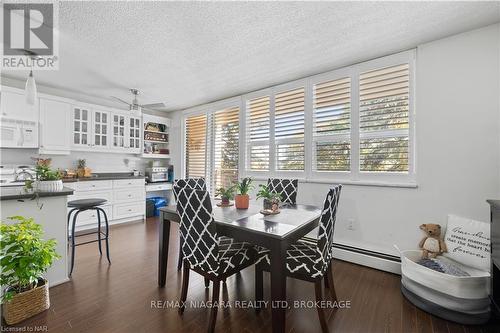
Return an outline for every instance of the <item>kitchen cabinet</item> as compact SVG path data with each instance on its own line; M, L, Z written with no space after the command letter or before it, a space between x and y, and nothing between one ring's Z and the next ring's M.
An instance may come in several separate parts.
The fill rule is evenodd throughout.
M110 113L106 111L93 110L92 114L93 116L92 127L93 139L92 146L100 148L107 148L109 145L109 121Z
M38 122L38 106L36 102L34 106L26 103L26 99L24 94L24 90L8 87L2 86L0 96L0 117L18 120Z
M91 147L91 140L90 136L91 124L91 118L90 114L91 112L90 108L78 106L74 106L72 114L72 120L73 136L72 145L75 147Z
M112 115L112 129L113 133L112 148L119 150L125 150L129 153L140 153L142 143L141 138L142 134L141 127L141 118L137 116L130 116L116 113Z
M40 144L39 151L42 154L69 154L71 146L71 134L69 125L71 121L71 105L68 101L45 98L40 98L39 102L40 110L39 128L40 132L39 139Z

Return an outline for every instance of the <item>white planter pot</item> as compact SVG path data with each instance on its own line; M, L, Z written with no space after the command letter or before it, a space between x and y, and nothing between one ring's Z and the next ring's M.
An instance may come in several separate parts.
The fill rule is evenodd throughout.
M36 184L36 190L40 192L55 192L62 191L63 187L63 183L62 180L55 180L51 181L37 181Z

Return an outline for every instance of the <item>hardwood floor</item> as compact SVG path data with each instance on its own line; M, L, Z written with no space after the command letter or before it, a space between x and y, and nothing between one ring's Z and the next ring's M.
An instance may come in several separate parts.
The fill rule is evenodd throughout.
M78 246L72 281L50 289L51 297L51 309L16 326L23 327L46 326L47 332L114 332L118 333L157 332L205 332L210 310L206 308L193 308L188 305L182 318L178 315L177 308L167 307L162 309L151 306L152 302L180 300L181 274L177 272L177 242L171 241L170 256L166 288L157 288L157 260L158 254L157 219L153 218L144 223L129 224L112 228L110 232L110 246L112 265L108 266L105 256L100 259L96 243ZM335 286L339 300L351 301L351 307L329 312L329 332L424 332L447 333L500 332L500 325L493 323L480 327L464 326L445 321L419 310L403 298L400 291L400 277L395 275L341 261L335 261L333 266ZM264 309L258 314L252 309L236 308L234 301L254 301L254 267L249 267L239 275L229 278L222 290L222 299L231 303L232 307L220 308L215 332L271 332L271 318L269 309ZM287 313L287 332L321 332L316 309L292 308ZM287 287L289 304L299 300L314 301L314 284L288 278ZM192 271L187 298L188 302L204 302L210 299L210 289L205 289L203 278ZM264 300L270 300L269 275L265 272L264 287ZM171 231L173 240L177 239L177 227L175 223Z

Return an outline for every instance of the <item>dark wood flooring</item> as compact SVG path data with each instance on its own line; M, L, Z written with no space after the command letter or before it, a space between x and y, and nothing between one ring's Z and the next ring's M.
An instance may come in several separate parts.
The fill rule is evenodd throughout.
M50 289L51 306L49 310L16 326L45 329L50 332L105 332L128 333L181 332L192 333L205 331L209 313L208 309L187 307L183 317L179 316L176 308L153 309L150 303L158 301L177 301L180 295L181 275L176 271L177 242L171 241L166 289L157 288L157 261L158 253L157 230L157 219L153 218L144 223L129 224L112 228L110 234L110 244L112 265L108 266L105 257L99 258L96 243L77 247L75 268L72 281ZM493 323L480 327L464 326L442 320L416 308L401 296L399 276L341 261L335 261L333 266L335 286L339 300L351 301L351 308L337 310L334 314L330 312L329 323L330 332L392 332L479 333L500 332L500 325ZM216 332L271 332L271 317L269 308L257 313L252 309L237 308L233 307L219 310ZM239 275L229 278L222 292L223 299L229 301L254 300L254 270L251 266ZM296 309L292 307L287 313L287 332L321 332L316 309ZM287 285L289 303L298 300L314 300L314 285L288 278ZM205 289L202 277L192 272L187 301L203 302L209 300L209 289ZM269 276L265 275L265 299L269 299ZM177 226L171 229L173 240L177 239Z

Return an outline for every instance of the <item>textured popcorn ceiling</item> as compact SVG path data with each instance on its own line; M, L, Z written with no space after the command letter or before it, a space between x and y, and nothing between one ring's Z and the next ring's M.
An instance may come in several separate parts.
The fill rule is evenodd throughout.
M129 100L128 87L136 87L145 92L140 101L144 103L166 102L167 110L180 109L232 96L413 47L422 43L500 21L500 3L448 2L294 2L232 2L60 2L60 71L38 71L35 75L39 83L101 97L113 95ZM25 79L27 72L8 71L1 75Z

